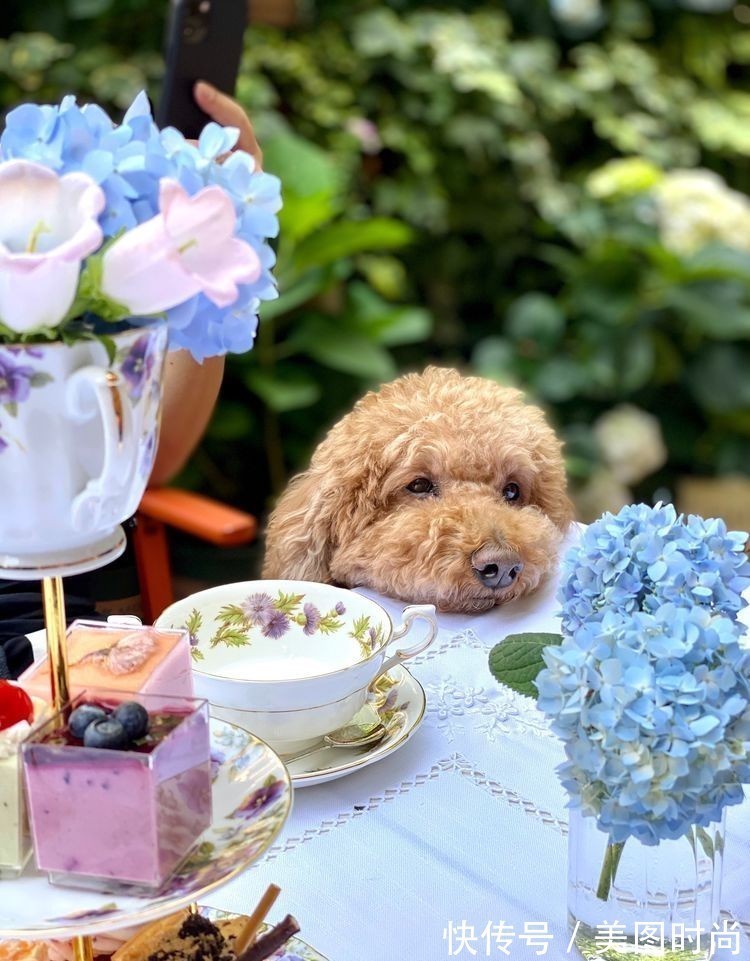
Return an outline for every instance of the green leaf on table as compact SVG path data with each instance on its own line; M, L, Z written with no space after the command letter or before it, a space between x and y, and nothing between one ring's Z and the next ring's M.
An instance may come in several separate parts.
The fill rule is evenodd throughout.
M489 665L491 673L500 682L522 694L536 698L537 690L534 682L540 670L545 666L541 651L547 646L560 644L562 640L561 635L552 633L526 633L510 635L493 647L489 656Z

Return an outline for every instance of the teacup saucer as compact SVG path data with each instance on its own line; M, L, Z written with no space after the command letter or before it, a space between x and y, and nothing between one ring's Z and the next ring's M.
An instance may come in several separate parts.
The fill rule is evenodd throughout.
M402 666L395 666L386 674L377 679L371 687L368 703L374 710L388 731L382 740L370 746L355 748L326 747L321 743L321 749L298 760L286 762L293 786L297 789L322 783L342 777L387 757L403 745L413 735L423 718L426 705L425 693L420 683Z

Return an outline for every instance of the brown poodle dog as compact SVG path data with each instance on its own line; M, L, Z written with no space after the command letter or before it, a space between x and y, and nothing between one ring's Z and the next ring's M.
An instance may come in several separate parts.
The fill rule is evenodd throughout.
M454 370L430 367L422 374L409 374L366 395L331 431L315 451L309 469L292 480L269 520L263 577L322 581L350 587L360 586L411 602L433 603L442 611L477 613L532 591L555 567L558 547L572 517L559 441L538 409L524 403L521 392L478 377L464 377Z

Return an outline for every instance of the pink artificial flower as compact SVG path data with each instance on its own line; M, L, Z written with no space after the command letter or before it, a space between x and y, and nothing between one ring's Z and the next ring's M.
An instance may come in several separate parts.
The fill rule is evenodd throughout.
M238 298L237 284L254 282L261 273L260 259L250 245L235 236L236 218L233 202L218 185L205 187L191 197L176 180L165 178L160 183L160 213L122 236L105 251L102 260L102 292L111 300L124 306L132 316L154 315L182 303L201 291L218 307L228 307Z
M82 173L71 173L60 176L48 168L33 162L15 159L0 163L0 323L20 334L42 328L54 328L63 320L73 302L77 288L82 260L102 244L102 232L97 219L105 204L105 194L92 178Z

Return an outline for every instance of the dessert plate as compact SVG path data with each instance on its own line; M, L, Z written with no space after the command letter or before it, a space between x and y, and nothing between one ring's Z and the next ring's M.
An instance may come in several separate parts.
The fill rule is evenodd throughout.
M266 744L236 725L211 718L211 750L213 766L213 820L187 858L158 895L147 897L109 895L91 891L50 885L46 875L30 865L18 879L0 881L0 938L36 939L98 934L155 920L195 901L208 892L224 884L259 858L276 838L291 809L292 792L288 773L279 758Z
M414 734L423 718L426 705L425 693L420 683L402 666L395 666L371 685L367 704L375 711L387 732L383 740L369 746L357 748L324 747L322 743L320 750L296 761L287 761L287 767L295 789L319 784L336 779L359 770L388 756L402 746Z
M293 936L285 945L270 956L269 961L329 961L326 958L305 942L299 938ZM233 913L202 906L199 912L213 921L237 916ZM263 933L270 926L264 924L261 928L259 934Z

